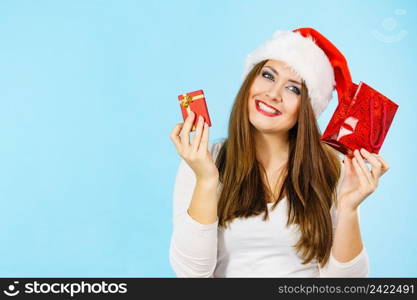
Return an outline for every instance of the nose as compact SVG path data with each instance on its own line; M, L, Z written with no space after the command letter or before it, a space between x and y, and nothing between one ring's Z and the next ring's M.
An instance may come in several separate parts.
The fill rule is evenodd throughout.
M282 102L282 93L283 83L277 82L267 91L266 95L271 99L271 100L279 102Z

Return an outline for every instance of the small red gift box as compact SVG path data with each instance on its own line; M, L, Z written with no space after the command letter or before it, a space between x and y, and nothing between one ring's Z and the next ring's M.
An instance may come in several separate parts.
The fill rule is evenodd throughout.
M198 117L201 115L206 123L211 127L211 123L203 90L198 90L196 91L179 95L178 98L184 122L190 112L193 111L195 114L193 125L191 131L195 131L198 120Z
M340 152L349 156L353 156L353 151L357 149L364 148L369 152L378 154L384 140L390 127L398 107L398 105L380 93L364 83L360 81L359 85L352 83L346 90L344 95L339 98L339 104L334 113L326 129L321 138L323 142L331 146Z

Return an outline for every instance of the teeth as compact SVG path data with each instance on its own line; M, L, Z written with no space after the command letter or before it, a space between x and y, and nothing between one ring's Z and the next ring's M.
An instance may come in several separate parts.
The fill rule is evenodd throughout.
M263 110L267 112L276 114L279 113L275 110L267 106L260 102L258 102L259 107Z

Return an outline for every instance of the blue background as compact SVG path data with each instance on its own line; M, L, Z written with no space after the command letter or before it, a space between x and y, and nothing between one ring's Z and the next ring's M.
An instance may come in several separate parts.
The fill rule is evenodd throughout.
M182 121L177 100L177 94L204 88L213 125L210 132L211 143L226 136L229 113L240 84L245 56L278 29L290 30L299 27L315 27L341 49L348 60L354 81L364 81L400 105L381 154L392 167L381 179L378 189L361 205L362 236L369 254L372 277L417 277L417 229L416 160L417 103L415 93L417 72L416 1L225 1L221 2L203 1L0 1L0 277L46 276L55 277L174 277L168 259L171 225L172 191L180 158L168 136L175 124ZM336 96L318 122L323 131L336 105Z

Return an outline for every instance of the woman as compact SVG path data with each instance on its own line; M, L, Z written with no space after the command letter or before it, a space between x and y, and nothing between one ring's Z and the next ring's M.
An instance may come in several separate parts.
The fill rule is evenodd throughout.
M327 106L335 86L340 96L344 84L338 68L345 61L342 55L337 56L316 38L323 37L313 29L300 29L289 32L276 32L271 40L258 48L247 57L244 81L239 91L230 116L228 139L208 146L209 128L200 117L192 143L188 137L195 114L190 114L184 123L177 124L170 137L182 159L177 175L174 193L174 225L170 250L170 262L178 277L363 277L369 274L368 256L361 239L358 207L368 195L375 191L379 179L389 168L384 159L363 149L355 151L353 156L345 156L342 163L334 150L320 141L320 133L316 119ZM366 162L372 166L370 171Z

